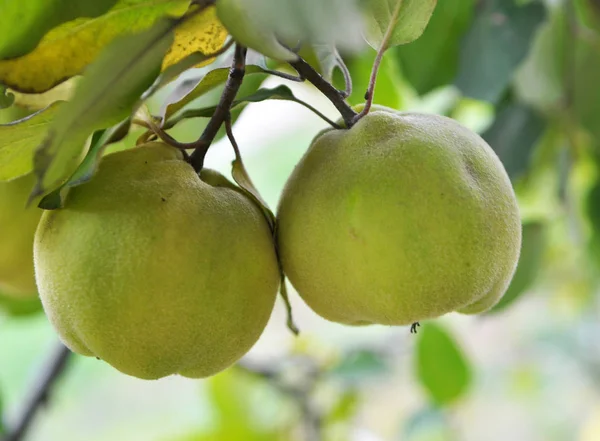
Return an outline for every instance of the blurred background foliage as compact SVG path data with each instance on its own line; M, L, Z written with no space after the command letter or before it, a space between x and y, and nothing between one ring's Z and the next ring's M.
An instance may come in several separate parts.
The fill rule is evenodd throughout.
M33 426L27 440L95 441L114 440L140 441L275 440L372 441L385 440L420 441L506 441L600 441L600 194L600 2L596 0L440 0L423 37L410 44L392 49L384 57L374 102L401 110L431 112L450 116L483 135L501 158L517 191L523 219L523 247L519 267L506 296L491 312L475 318L453 314L422 325L414 336L405 328L368 327L350 328L327 322L314 315L291 291L295 317L302 333L297 339L286 330L284 306L279 303L261 340L240 364L204 382L172 377L150 383L124 376L100 361L75 356L47 406ZM287 101L266 101L245 106L234 128L251 177L271 207L275 207L285 180L324 122L301 106ZM3 416L0 434L15 421L35 380L57 340L37 302L14 302L0 295L0 406ZM240 95L250 95L263 86L288 85L296 94L335 120L338 116L328 101L311 87L258 73L247 77ZM364 52L343 54L355 84L350 103L362 103L375 52L365 48ZM52 97L17 95L17 104L0 112L2 124L21 118ZM228 174L233 154L229 144L221 139L209 152L207 165ZM180 141L196 139L207 121L193 117L169 132ZM158 112L165 98L186 79L204 75L215 66L189 71L173 85L151 99L150 110ZM187 108L216 105L220 87L188 104ZM136 130L109 151L132 147L143 130ZM62 96L71 86L67 82L52 93ZM341 74L335 71L335 83L343 86Z

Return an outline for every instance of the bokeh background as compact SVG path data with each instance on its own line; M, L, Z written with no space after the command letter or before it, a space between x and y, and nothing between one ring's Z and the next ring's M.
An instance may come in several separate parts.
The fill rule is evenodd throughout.
M523 250L516 276L502 304L489 313L475 317L452 314L422 325L416 336L407 329L376 326L353 328L330 323L318 317L290 290L294 318L302 333L296 338L287 330L285 307L279 299L265 334L240 364L208 380L194 381L176 376L150 382L128 377L94 358L74 357L27 435L28 441L204 441L208 440L441 441L600 441L600 63L600 2L596 0L440 0L429 25L421 39L385 54L374 101L397 109L445 114L482 134L502 159L517 192L523 219ZM233 128L252 180L273 209L286 179L316 133L327 124L297 103L271 100L246 106ZM8 306L0 311L0 403L6 428L17 419L43 368L58 346L57 336L36 304L20 305L21 315L10 314ZM329 102L310 86L260 75L249 76L242 93L251 94L260 88L286 84L300 97L334 119L339 116ZM353 105L362 101L375 52L367 48L359 53L343 54L354 80ZM227 140L220 140L209 152L206 165L229 174L233 152ZM206 122L192 118L170 132L181 142L196 139ZM12 108L0 112L1 122L14 120L32 111ZM216 102L218 90L189 105L198 108ZM132 147L139 130L110 150ZM149 103L157 111L169 89ZM194 70L185 75L198 76L207 70Z

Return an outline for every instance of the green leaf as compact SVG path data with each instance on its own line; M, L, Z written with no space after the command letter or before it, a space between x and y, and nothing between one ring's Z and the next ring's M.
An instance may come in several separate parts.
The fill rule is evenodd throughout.
M533 42L529 55L516 72L514 79L514 89L520 100L542 111L549 112L558 112L562 106L564 87L563 73L565 38L567 26L564 14L555 11L545 24L541 26Z
M296 59L296 55L286 47L295 47L300 40L305 44L320 43L331 43L342 49L354 49L360 44L360 29L361 19L356 0L277 0L218 0L217 7L219 18L236 41L267 56L278 60L291 61Z
M573 61L575 65L572 79L568 87L572 89L572 100L574 108L574 112L577 119L582 125L595 139L600 144L600 87L598 87L598 80L600 77L600 36L596 40L592 41L581 38L574 43L574 47L567 48L568 51L574 51Z
M447 419L442 409L436 408L425 408L410 416L403 427L402 434L401 440L452 440L451 431L449 427Z
M273 441L277 438L272 427L266 426L261 417L261 408L256 405L258 394L262 393L261 402L265 398L274 398L266 395L265 385L262 380L235 369L230 369L211 378L208 382L209 391L213 409L216 414L216 425L211 431L212 438L206 439L240 441Z
M0 312L5 313L12 317L18 318L19 317L24 317L38 313L42 311L42 305L38 296L37 295L30 297L19 299L0 293Z
M7 92L6 87L0 84L0 109L4 109L9 107L13 104L15 99L14 94Z
M48 90L63 81L76 75L80 75L102 52L116 37L148 30L160 19L165 16L176 17L182 16L188 9L189 0L119 0L115 7L108 13L99 17L90 19L78 19L64 24L54 29L45 36L35 50L21 57L0 62L0 81L12 89L27 93L40 93ZM226 31L218 21L214 7L210 7L186 22L176 32L174 41L163 62L163 70L193 52L212 53L221 47L226 37Z
M93 1L85 0L5 0L2 4L2 14L0 14L0 29L2 29L2 37L0 41L0 59L19 57L33 50L45 34L53 28L62 23L81 17L96 17L102 15L115 4L117 0L97 0Z
M110 144L115 143L123 139L130 131L131 123L129 119L109 129L103 130L96 132L92 138L91 146L84 159L69 179L62 185L44 197L37 206L46 210L51 210L63 208L69 189L89 181L97 171L100 162L105 150Z
M335 404L326 416L325 419L326 424L334 424L340 422L348 422L356 413L360 403L360 396L356 390L347 390L342 393Z
M0 125L0 181L10 180L29 173L33 170L33 159L35 150L42 141L46 135L48 127L51 125L59 110L65 103L54 103L48 107L20 120L6 124Z
M482 136L494 150L501 160L511 180L518 178L528 169L533 150L545 129L546 125L546 120L536 113L532 108L520 103L509 103L500 110L493 124Z
M182 81L171 93L163 103L159 114L164 122L184 107L190 103L226 82L229 72L229 67L220 67L207 72L203 72L199 75ZM254 64L245 66L245 80L242 86L248 81L247 77L256 74L265 74L266 67Z
M586 26L599 32L600 32L600 3L596 0L575 0L575 5L576 5L580 21Z
M93 132L116 124L129 116L138 103L143 92L150 87L160 70L163 57L173 41L173 31L180 21L171 19L163 19L150 29L141 33L117 38L89 68L85 76L78 85L74 98L60 109L46 139L36 151L34 170L39 179L33 195L41 195L61 184L76 168L84 151L86 139Z
M313 44L312 48L316 57L319 66L318 70L321 74L328 82L332 82L334 70L338 69L343 70L345 66L344 60L343 59L334 45L328 44Z
M336 364L332 367L328 373L332 377L343 381L349 383L357 384L369 379L390 373L390 366L383 356L378 352L367 350L359 350L347 354Z
M502 311L519 299L534 283L541 267L542 260L546 246L546 241L544 225L538 222L531 222L523 225L522 236L522 243L521 252L517 268L510 285L500 301L489 313L496 313Z
M238 110L244 107L249 103L256 103L271 99L289 101L295 102L314 112L323 118L326 119L319 111L307 103L295 97L292 91L286 85L282 85L271 89L263 88L252 94L234 101L231 108L233 110ZM207 108L193 109L185 111L173 118L165 125L165 128L171 128L183 120L191 118L207 117L211 117L216 110L216 106L206 107ZM330 124L335 124L332 120Z
M401 75L396 62L393 57L386 56L382 60L379 71L374 97L374 103L396 109L400 109L404 107L403 90L403 86L401 80ZM351 105L357 105L365 102L365 93L368 87L373 64L376 54L372 51L367 51L359 55L348 59L347 63L353 82L353 90L348 100Z
M418 333L416 349L416 372L421 383L433 402L440 406L446 406L455 402L466 392L471 380L471 369L467 360L454 340L448 332L440 326L432 323L425 323Z
M385 50L390 47L405 44L417 39L423 33L436 6L437 0L366 0L363 2L366 21L365 38L372 47L377 50L381 49ZM389 31L389 40L385 40Z
M398 47L395 53L401 65L401 69L404 76L421 95L452 82L457 74L459 53L461 41L472 20L475 0L445 0L439 2L423 34L415 41L410 44Z
M534 35L538 27L545 19L545 9L542 3L536 2L530 2L525 5L517 5L516 2L503 0L488 0L478 12L471 28L464 39L461 51L458 75L455 84L466 96L495 103L502 97L512 78L515 70L528 53Z

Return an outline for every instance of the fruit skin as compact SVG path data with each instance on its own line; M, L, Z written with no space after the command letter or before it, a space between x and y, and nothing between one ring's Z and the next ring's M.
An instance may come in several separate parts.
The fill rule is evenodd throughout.
M277 241L283 270L300 295L315 312L331 321L354 325L370 324L405 325L458 310L467 313L482 312L495 304L506 290L517 264L521 239L521 226L517 202L507 174L494 152L480 137L447 117L399 112L377 107L348 130L327 130L318 135L291 175L283 191L278 210Z
M244 46L255 50L269 57L283 61L293 61L297 60L298 56L279 43L277 36L274 31L273 23L270 23L267 18L257 15L260 8L255 8L248 4L246 0L218 0L216 3L217 15L219 19L229 32L236 42L240 43Z
M35 232L43 211L33 203L26 207L30 193L36 180L32 173L7 182L0 182L0 293L13 298L30 298L35 297L37 292L34 275L33 256L33 245Z
M96 175L90 182L72 189L64 209L44 212L35 240L36 275L43 305L50 320L68 347L81 354L100 357L124 373L144 379L154 379L175 373L196 378L209 376L231 365L249 350L262 333L271 313L279 283L279 270L271 231L261 211L239 191L223 186L212 186L202 181L177 150L160 143L151 143L140 147L108 155L104 158Z

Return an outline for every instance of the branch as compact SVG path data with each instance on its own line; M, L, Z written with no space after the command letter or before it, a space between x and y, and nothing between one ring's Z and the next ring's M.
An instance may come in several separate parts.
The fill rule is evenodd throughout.
M34 419L38 410L47 403L53 387L65 369L68 360L71 354L70 350L61 344L49 361L38 383L32 391L31 396L13 430L8 433L1 441L21 441L24 437Z
M245 73L245 60L247 49L236 44L233 62L219 103L214 113L199 140L195 144L195 150L190 157L190 162L196 171L200 171L203 166L206 154L210 146L222 125L228 116L233 102L238 92L243 80Z
M262 366L244 361L235 364L238 369L249 374L262 378L296 403L301 413L304 433L306 441L322 441L323 422L321 414L311 399L311 394L316 384L320 377L320 372L316 367L311 364L306 366L308 368L308 374L304 381L299 381L298 384L288 384L280 379L281 375L281 367L266 366Z
M298 72L301 77L306 79L311 83L328 98L340 113L348 128L352 127L357 114L344 99L344 93L339 91L331 84L327 81L313 68L306 61L299 57L297 61L290 62L290 65Z

